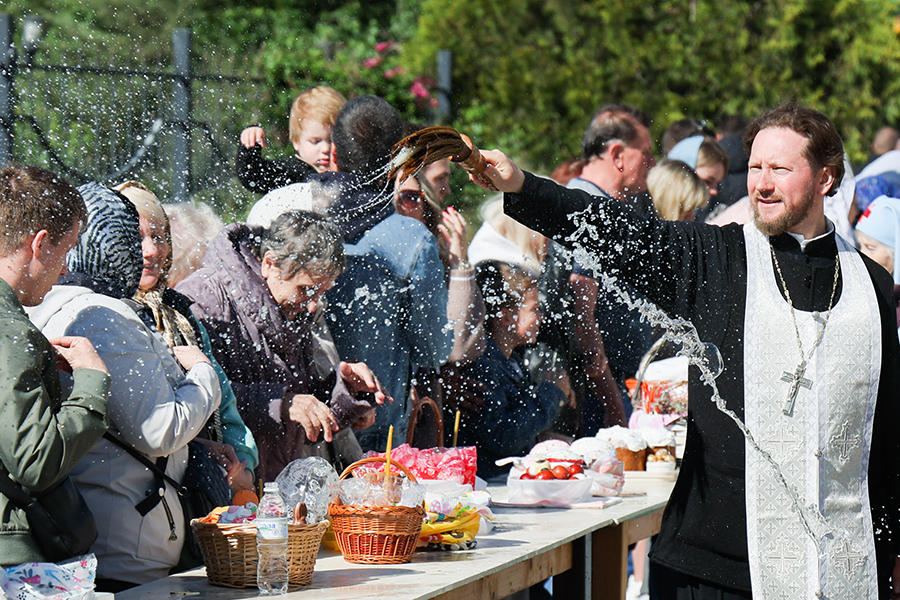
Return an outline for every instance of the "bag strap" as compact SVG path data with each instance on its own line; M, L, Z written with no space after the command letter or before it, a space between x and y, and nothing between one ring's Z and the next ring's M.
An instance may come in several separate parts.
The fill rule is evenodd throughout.
M185 497L190 491L165 473L168 457L159 457L155 463L127 443L117 438L107 431L103 437L121 448L148 468L154 474L156 483L160 488L159 493L151 493L143 500L134 506L143 517L149 512L164 499L163 494L166 482L172 485L179 497ZM167 514L169 511L168 506L166 506Z
M23 510L28 506L34 502L34 498L24 491L22 487L15 483L4 468L0 465L0 493L7 497L10 502L18 508Z

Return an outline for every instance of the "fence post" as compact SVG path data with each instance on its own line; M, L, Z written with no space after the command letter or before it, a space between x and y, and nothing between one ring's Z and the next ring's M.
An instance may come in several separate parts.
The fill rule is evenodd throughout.
M191 92L191 30L186 28L178 28L173 31L174 69L177 76L174 82L174 100L173 109L174 131L173 154L173 202L184 202L189 200L191 176L191 125L191 107L192 103Z
M437 95L438 105L436 109L436 116L439 123L444 121L450 116L450 100L452 89L452 51L444 49L438 51L437 60Z
M1 13L0 18L0 166L4 166L13 161L13 127L15 116L13 98L13 81L16 64L16 55L13 43L12 19L10 13Z

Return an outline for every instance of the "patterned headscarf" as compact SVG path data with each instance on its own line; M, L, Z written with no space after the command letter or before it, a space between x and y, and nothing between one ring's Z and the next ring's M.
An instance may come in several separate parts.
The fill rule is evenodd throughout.
M87 221L76 246L67 254L67 266L70 272L88 276L95 285L95 290L117 298L131 298L138 287L143 268L143 262L139 229L139 216L133 204L114 191L98 183L87 183L78 188L85 202L88 214Z

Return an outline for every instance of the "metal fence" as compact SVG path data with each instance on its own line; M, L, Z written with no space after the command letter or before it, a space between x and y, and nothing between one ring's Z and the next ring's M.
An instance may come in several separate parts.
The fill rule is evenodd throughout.
M12 161L42 165L67 177L73 184L93 180L114 184L132 178L148 184L164 201L181 202L199 196L226 210L233 191L231 162L249 105L257 101L256 80L192 73L191 30L178 29L173 32L173 64L170 72L159 72L85 66L37 64L24 36L19 49L14 45L12 20L9 14L0 14L0 82L0 165Z

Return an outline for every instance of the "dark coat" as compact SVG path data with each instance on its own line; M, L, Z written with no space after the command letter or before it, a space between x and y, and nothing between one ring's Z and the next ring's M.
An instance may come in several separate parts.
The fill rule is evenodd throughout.
M567 216L595 205L590 224L598 226L598 235L587 239L585 246L605 268L632 284L671 316L689 319L696 327L701 340L717 345L726 367L716 382L726 406L743 419L744 409L743 334L747 279L746 248L742 228L735 224L719 227L690 222L670 222L640 218L619 203L597 199L581 191L565 189L527 174L522 193L504 195L504 211L525 225L566 244L577 227ZM711 390L701 382L697 368L689 371L690 404L686 450L681 471L664 514L661 530L650 559L677 571L726 588L750 590L745 503L745 440L738 427L711 402ZM881 587L885 580L885 569L900 548L900 473L896 467L896 456L900 455L900 439L895 430L900 417L900 348L896 331L896 316L889 273L867 258L863 258L878 299L881 321L882 361L868 473L868 482ZM797 311L827 310L837 253L833 234L810 244L804 252L789 234L783 234L771 240Z
M317 172L314 167L294 156L280 159L263 159L262 154L262 147L257 145L249 149L240 144L236 158L236 176L245 188L253 192L265 194L272 190L294 183L305 181L307 177Z
M512 456L524 456L537 441L537 436L552 426L560 410L566 403L566 396L558 386L546 381L535 384L521 359L515 355L507 359L494 341L489 339L484 353L463 371L466 376L483 384L487 391L481 412L475 415L466 415L461 421L458 440L460 446L477 446L479 476L486 479L498 476L508 471L508 467L499 467L494 464L497 459ZM448 422L456 416L447 412L444 416L444 423ZM445 437L452 435L447 431Z
M326 381L316 380L312 369L311 316L305 313L290 321L273 298L260 272L260 263L256 255L262 228L237 223L227 226L209 245L202 268L180 283L176 288L194 301L193 310L208 332L215 357L231 381L241 416L257 440L260 462L257 475L267 481L273 481L287 463L303 455L303 447L307 442L303 428L287 417L288 402L282 402L280 412L274 412L273 402L295 394L312 394L329 405L340 427L347 427L372 407L369 401L356 399L348 392L341 379L333 375Z

